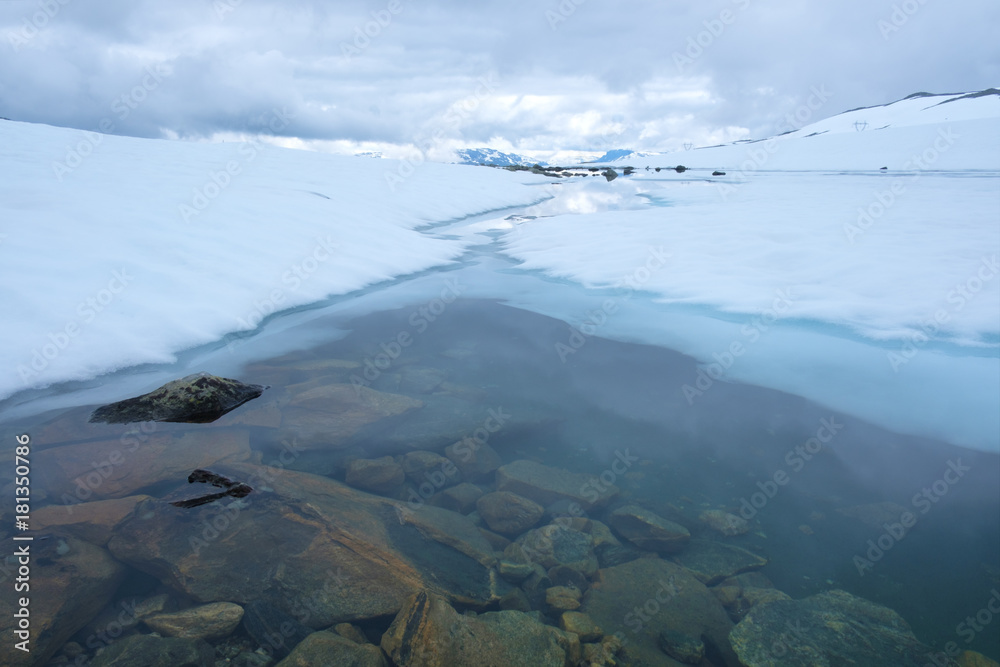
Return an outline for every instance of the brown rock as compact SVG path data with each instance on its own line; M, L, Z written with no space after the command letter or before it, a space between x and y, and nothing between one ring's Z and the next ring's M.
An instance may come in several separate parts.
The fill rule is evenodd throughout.
M220 461L244 461L251 457L248 432L238 429L210 429L200 432L188 432L177 436L155 432L145 441L124 445L121 439L77 444L43 450L36 454L37 466L33 470L36 476L32 481L49 490L51 498L64 504L69 503L125 497L139 490L166 480L184 481L194 469L212 467Z
M388 661L380 648L370 643L359 644L338 634L326 631L312 633L298 644L295 648L285 659L278 663L275 667L327 667L331 666L356 667L388 667Z
M477 480L488 476L500 467L502 462L498 454L490 445L478 442L470 438L467 438L445 447L445 455L454 462L461 472L465 480Z
M573 611L580 607L581 592L577 588L562 586L556 586L546 589L545 595L546 603L550 609L557 611Z
M32 514L32 530L43 531L58 527L62 528L65 532L98 546L105 546L110 539L114 529L134 508L136 504L151 497L144 495L137 495L123 498L75 504L59 505L52 505L35 510Z
M634 505L629 505L620 508L611 513L609 520L611 527L620 535L640 548L663 553L675 553L683 549L690 540L690 534L686 528L663 518L648 510Z
M561 500L567 500L577 504L584 510L588 511L597 506L602 505L620 492L615 485L605 485L595 476L575 473L525 460L519 460L498 468L496 476L497 490L512 492L533 500L544 507Z
M334 626L334 631L341 636L359 644L365 644L370 643L367 638L358 626L347 623L341 623Z
M325 448L341 448L348 445L352 437L364 428L389 417L396 417L424 406L421 401L405 396L380 392L360 385L344 384L326 384L293 395L284 410L282 431L287 431L287 438L297 438L298 446L304 449Z
M529 531L521 536L504 551L505 557L515 562L528 563L536 563L547 569L560 565L564 565L589 576L596 572L598 564L593 548L593 540L590 535L567 527L558 519L557 522Z
M48 540L13 544L8 553L16 553L19 548L27 547L31 556L30 591L30 607L30 653L15 649L15 643L22 641L14 632L18 627L19 595L13 594L13 584L8 582L9 590L0 597L0 633L5 638L0 644L0 664L14 666L44 664L71 636L87 624L109 601L124 576L125 568L100 547L69 537L54 536Z
M243 608L238 605L226 602L219 602L190 608L175 613L154 615L144 618L145 624L154 631L166 636L190 639L213 639L225 637L231 634L239 624L243 616Z
M604 633L600 627L586 614L574 611L566 611L561 614L559 623L562 630L574 633L578 635L581 642L594 642L600 640Z
M1000 667L999 663L977 652L967 650L958 655L957 662L960 667Z
M353 459L348 464L346 474L346 482L351 486L375 493L389 493L399 488L405 479L402 467L390 456L386 456L376 459Z
M528 667L565 667L568 657L563 644L569 645L570 638L555 628L543 625L527 614L512 610L485 613L474 617L460 615L441 597L420 593L410 597L382 638L381 646L395 664L410 667L451 667L459 665L475 665L481 667L507 667L513 665Z
M542 517L544 510L540 505L526 498L510 492L496 492L483 495L476 503L477 510L490 529L502 534L514 536L522 533L535 525Z
M256 600L268 601L292 617L307 616L306 624L317 629L341 622L395 614L409 595L424 589L468 607L481 608L497 600L509 588L495 573L493 551L474 525L464 516L429 506L412 512L405 504L361 492L335 480L306 473L269 469L246 462L218 468L216 472L268 488L240 499L183 510L162 501L144 501L119 527L109 546L115 556L201 602L231 601L243 605Z
M461 513L467 514L475 509L477 500L483 495L482 489L475 485L467 482L463 482L453 487L445 489L431 497L428 502L433 505Z
M434 452L422 450L416 450L402 455L399 462L408 480L418 487L425 484L430 484L433 489L439 489L461 481L458 469L450 459Z

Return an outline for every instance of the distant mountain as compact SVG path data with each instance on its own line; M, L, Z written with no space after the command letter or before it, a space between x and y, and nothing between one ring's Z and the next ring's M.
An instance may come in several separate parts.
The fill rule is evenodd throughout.
M382 158L382 152L376 151L372 151L370 152L366 152L356 153L354 157L375 158Z
M457 163L462 164L469 164L476 165L483 164L499 166L511 166L524 165L528 166L538 164L545 167L547 163L516 154L504 152L489 148L476 148L472 149L463 149L456 151Z
M605 163L622 161L628 159L644 158L654 154L652 153L634 151L630 149L615 149L607 152L603 155L593 160L588 161L585 163Z

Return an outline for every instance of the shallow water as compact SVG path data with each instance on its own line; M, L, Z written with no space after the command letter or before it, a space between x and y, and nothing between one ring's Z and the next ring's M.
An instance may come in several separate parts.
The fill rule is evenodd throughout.
M271 318L257 335L232 339L184 355L175 366L123 372L86 386L75 385L50 392L47 414L31 409L4 424L4 443L12 443L11 433L30 433L38 453L72 443L137 439L184 433L240 434L263 462L344 480L345 461L423 449L436 451L464 437L478 437L497 450L504 464L521 458L596 476L621 488L622 498L702 532L697 517L702 510L723 509L751 520L752 531L726 540L770 559L762 571L780 589L795 598L840 588L898 611L923 642L938 649L952 641L1000 660L1000 634L985 628L966 643L963 622L983 609L1000 583L1000 456L956 447L930 438L900 434L780 391L742 384L716 381L692 404L679 389L700 368L694 359L662 347L575 333L564 322L481 296L495 291L499 275L513 302L530 301L538 277L518 275L492 242L500 225L494 214L427 229L434 234L481 234L482 242L459 265ZM90 408L75 407L127 398L196 369L273 386L259 399L208 425L151 424L138 427L98 427L84 423ZM287 450L311 428L295 410L268 412L269 401L311 385L353 383L422 401L421 409L363 427L326 447ZM623 196L588 185L569 197L515 213L524 217L632 205L646 187L632 184ZM143 477L153 473L124 463L123 488L159 497L178 490L184 478ZM44 488L47 472L38 479L49 496L36 506L74 504L63 488ZM899 534L890 515L903 509L917 517L912 529ZM585 318L584 304L599 304L602 295L581 301L578 287L567 285L576 300L567 308ZM483 429L489 417L504 416L499 429ZM625 472L614 465L624 452L629 463ZM889 516L878 512L879 503L892 503Z

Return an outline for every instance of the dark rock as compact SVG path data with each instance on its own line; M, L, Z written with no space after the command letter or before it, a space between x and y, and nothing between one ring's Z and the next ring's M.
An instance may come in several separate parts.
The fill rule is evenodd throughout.
M587 589L589 584L587 579L580 571L564 565L559 565L548 569L547 575L554 586L569 586L577 589L583 591Z
M561 565L577 570L585 576L593 574L597 569L598 564L593 549L593 537L583 532L569 527L561 521L528 531L521 536L505 550L504 556L517 562L536 563L547 569Z
M675 556L674 560L690 570L706 585L712 586L729 577L742 573L760 569L768 563L767 559L742 548L708 540L692 540L687 549Z
M614 169L608 168L603 171L602 173L608 182L612 181L618 177L618 173Z
M661 170L661 168L660 167L656 167L655 170L655 172L660 172Z
M802 667L818 665L856 665L860 667L890 665L897 667L922 667L927 664L946 665L933 659L934 651L918 641L905 621L892 610L839 590L833 590L800 600L779 600L755 606L730 634L732 644L742 663L748 667L760 667L778 664L789 667Z
M514 588L499 600L499 606L501 610L513 610L528 613L532 611L531 604L525 592L518 588Z
M253 491L250 486L242 482L237 482L207 470L197 469L188 476L188 484L205 483L224 490L220 492L207 494L184 500L172 501L172 505L183 508L191 508L200 506L226 497L243 498Z
M359 644L333 632L321 631L310 635L297 645L290 655L275 666L278 667L388 667L388 661L380 648L372 644Z
M490 529L504 535L516 536L533 527L542 517L544 510L540 505L528 499L513 493L501 491L487 494L479 498L476 504L477 510Z
M643 552L631 546L627 545L601 544L595 547L595 553L601 568L605 568L626 563L641 557Z
M630 175L635 172L633 167L627 167L623 170L623 174L627 176L628 175Z
M644 558L621 565L600 570L593 586L586 592L581 609L609 634L618 633L624 644L624 664L644 667L665 664L665 658L659 646L660 633L669 630L700 638L705 642L707 656L714 666L737 667L739 663L729 644L728 635L733 626L725 610L712 593L685 568L658 558Z
M674 168L674 170L678 173L683 173L688 170L687 169L684 165L679 165Z
M0 645L0 665L43 665L75 633L86 625L110 600L124 576L125 568L104 549L70 537L53 536L49 539L27 543L8 542L2 555L11 557L10 563L16 563L17 547L30 543L31 564L30 593L30 654L16 649L13 644L27 639L14 634L19 625L15 613L19 612L18 599L27 594L15 595L12 578L5 586L10 588L0 596L0 633L5 638ZM11 573L16 572L17 566L11 565Z
M490 445L478 442L471 438L466 438L445 448L445 455L454 462L462 474L463 478L469 480L481 479L491 474L501 466L502 462L498 454Z
M683 663L700 665L705 655L705 645L700 639L676 630L667 629L660 632L659 640L660 648L668 655Z
M497 491L509 491L528 498L545 507L564 499L576 504L576 515L580 514L580 509L588 511L597 506L602 505L619 493L618 486L603 484L596 476L575 473L525 460L518 460L497 469L496 477Z
M209 423L247 402L260 396L266 387L259 385L248 385L235 380L222 378L205 373L198 373L168 383L149 393L104 406L94 410L90 422L125 423L148 421L194 423Z
M498 667L512 665L527 667L564 667L567 663L567 654L562 644L568 640L566 633L541 623L528 614L512 610L484 613L474 617L461 615L441 598L421 592L409 599L382 638L381 646L395 664L410 667L453 667L459 665L476 665L484 667Z
M675 553L683 549L690 539L690 534L686 528L663 518L644 508L632 505L628 505L615 510L608 516L610 527L620 535L640 548L661 553Z
M390 456L377 459L354 459L348 463L346 474L346 483L352 486L375 493L389 493L399 488L405 480L405 475L402 467Z
M532 575L535 571L535 564L531 563L527 563L515 562L502 559L498 561L498 570L501 576L506 580L515 584L519 584Z
M295 647L314 631L277 607L263 600L257 600L248 604L245 608L242 620L243 627L251 638L270 655L279 660L288 656Z
M547 607L558 614L564 611L574 611L580 607L581 591L575 587L563 586L553 586L545 590L545 598Z
M741 517L725 511L716 509L701 512L698 517L699 521L710 528L717 531L726 536L733 536L743 534L749 531L749 525L747 521Z
M725 176L727 172L715 170L717 171L713 171L712 176Z
M438 489L460 482L461 477L457 468L451 460L437 453L423 450L409 452L400 457L399 462L408 480L416 485L431 484L431 488Z
M212 667L214 663L214 650L206 641L177 638L162 638L151 635L133 635L113 643L92 661L92 667Z

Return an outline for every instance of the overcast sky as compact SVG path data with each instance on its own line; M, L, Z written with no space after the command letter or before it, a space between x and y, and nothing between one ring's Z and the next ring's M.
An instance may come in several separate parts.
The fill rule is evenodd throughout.
M489 146L551 160L555 152L628 148L660 151L775 134L785 118L819 90L829 99L813 113L815 120L853 108L890 102L916 92L964 92L1000 85L1000 2L989 0L714 0L619 3L593 0L324 2L301 0L0 0L0 117L65 126L134 136L218 140L275 128L279 143L343 153L377 150L394 157L418 150L442 160L453 147Z

